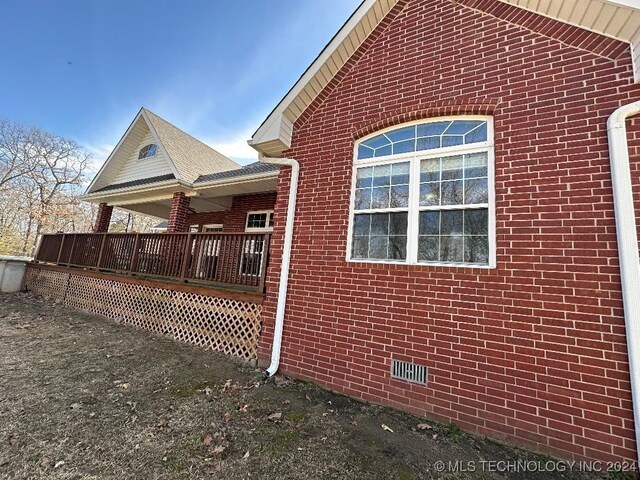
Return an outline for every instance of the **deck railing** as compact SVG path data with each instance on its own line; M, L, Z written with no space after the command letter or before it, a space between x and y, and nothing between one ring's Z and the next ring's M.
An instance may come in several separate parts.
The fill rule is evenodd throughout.
M123 274L151 276L184 282L204 283L225 287L233 287L262 293L264 289L270 239L270 233L155 233L147 234L125 233L80 233L76 234L47 234L42 237L35 259L36 261L71 267L80 267Z

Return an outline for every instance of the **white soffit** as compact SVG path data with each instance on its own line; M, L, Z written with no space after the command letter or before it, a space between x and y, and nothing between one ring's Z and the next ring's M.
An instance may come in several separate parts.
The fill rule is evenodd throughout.
M635 82L640 82L640 0L499 0L502 2L591 31L611 37L631 44L633 60Z

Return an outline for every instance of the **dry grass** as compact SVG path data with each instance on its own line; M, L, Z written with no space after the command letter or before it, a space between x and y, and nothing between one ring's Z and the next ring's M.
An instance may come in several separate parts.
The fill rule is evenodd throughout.
M261 372L217 354L179 344L111 321L69 310L30 294L0 295L0 478L91 479L247 478L266 479L377 479L476 478L546 479L553 478L596 478L591 475L575 473L556 474L524 472L505 475L495 472L437 473L433 462L525 459L545 462L545 458L463 434L454 426L429 424L429 428L417 429L420 419L387 409L357 402L302 382L264 381ZM268 419L273 413L281 413L281 418ZM384 423L393 433L380 428Z

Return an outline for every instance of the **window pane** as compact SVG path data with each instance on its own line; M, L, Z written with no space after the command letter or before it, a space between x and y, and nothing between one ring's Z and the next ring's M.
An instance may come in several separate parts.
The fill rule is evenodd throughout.
M363 214L359 215L355 215L354 222L354 235L358 236L361 235L369 235L370 230L371 216L367 214Z
M463 157L461 156L444 157L441 164L442 166L442 180L446 180L461 179L463 175Z
M372 189L372 195L371 208L389 208L389 197L390 191L389 187L381 187Z
M417 140L416 149L417 151L441 148L441 137L426 137L424 138L418 138Z
M389 232L389 214L377 214L371 216L371 235L382 235L387 236Z
M464 137L462 136L456 136L446 135L442 137L442 147L445 147L461 145L464 143Z
M440 236L440 260L444 262L463 262L463 236Z
M388 155L391 155L392 151L392 149L391 145L387 145L376 149L375 154L376 157Z
M401 186L395 186L391 188L390 207L407 207L409 199L409 185L403 185Z
M467 144L487 141L487 122L482 122L480 126L475 128L465 135L465 143Z
M441 135L450 124L450 121L444 121L442 122L435 122L423 124L417 126L417 135L420 137L436 135L438 136Z
M386 186L390 184L391 169L391 165L384 165L380 166L375 166L373 172L373 186Z
M420 212L419 219L419 235L439 235L440 229L440 212L436 211L431 212Z
M477 210L468 210L464 212L464 232L465 236L474 235L486 236L488 231L488 209L479 209Z
M354 216L354 231L352 247L352 259L406 259L407 225L408 214L404 212L396 213L360 214Z
M359 159L372 158L374 155L374 150L362 144L361 143L358 147L358 157Z
M404 141L396 143L393 146L393 154L397 154L411 152L415 151L415 140L407 140L409 141Z
M356 191L355 200L355 209L358 210L365 209L369 209L371 205L371 201L372 189L361 189Z
M374 137L363 142L361 143L364 145L374 149L381 147L390 143L389 139L384 135L382 134Z
M408 126L391 131L386 133L386 135L393 143L402 141L415 138L416 126Z
M465 262L472 263L487 264L489 257L488 238L480 236L478 237L465 237Z
M369 248L369 258L374 259L388 259L388 247L389 241L388 237L384 236L377 236L375 237L370 237Z
M421 182L434 181L440 181L440 158L432 159L421 160L421 169L420 180Z
M362 237L358 236L354 236L353 241L352 258L364 259L368 258L368 250L369 238L368 236Z
M459 181L452 181L442 182L441 187L441 205L457 205L462 204L464 199L463 190L463 183L460 179Z
M480 152L482 153L477 153L465 155L464 160L465 178L483 177L487 177L487 156L486 152Z
M370 187L372 185L373 167L367 167L365 168L358 168L356 174L356 188Z
M440 231L441 235L446 235L463 234L463 225L464 211L460 210L454 210L452 211L445 211L441 212L441 229Z
M407 236L393 236L389 238L389 246L388 259L406 259L406 250Z
M445 132L445 134L466 134L474 129L478 127L482 124L486 124L486 121L476 120L457 120L452 122L448 129Z
M391 213L389 221L389 233L392 235L399 235L406 236L407 232L407 214L403 212L404 213Z
M435 236L422 236L419 238L418 253L418 261L439 261L439 237Z
M465 196L464 203L468 205L473 204L484 203L488 203L488 193L487 178L480 178L478 179L471 179L465 181Z
M392 176L391 183L392 185L407 184L409 183L409 170L410 162L403 162L401 163L396 163L392 165Z
M440 183L426 183L420 185L420 206L432 206L440 204Z

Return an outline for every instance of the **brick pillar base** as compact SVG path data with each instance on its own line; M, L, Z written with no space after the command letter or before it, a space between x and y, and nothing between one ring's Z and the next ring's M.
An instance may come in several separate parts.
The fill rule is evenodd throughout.
M185 196L184 192L175 192L173 195L171 208L168 223L167 232L187 232L189 225L188 221L190 198Z
M110 224L113 207L108 205L105 203L100 203L98 209L96 221L93 228L93 233L99 233L108 232Z

